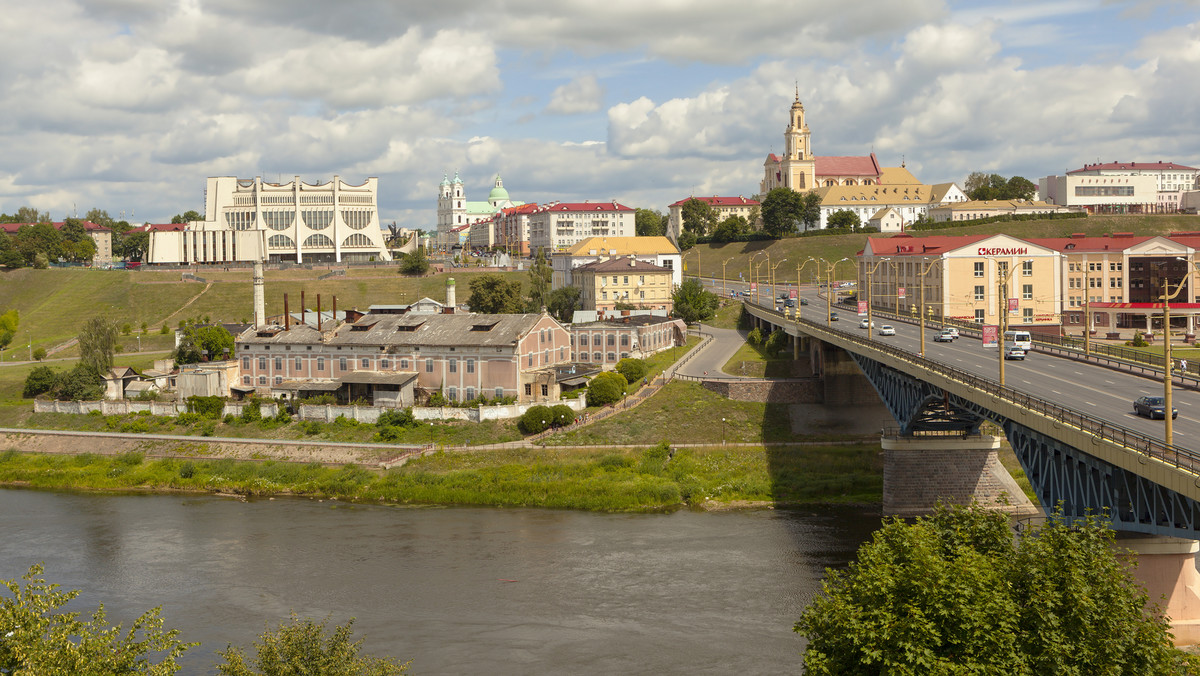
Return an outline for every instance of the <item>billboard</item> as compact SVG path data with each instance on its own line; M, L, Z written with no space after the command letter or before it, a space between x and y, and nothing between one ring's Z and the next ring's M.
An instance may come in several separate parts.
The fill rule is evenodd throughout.
M998 339L999 327L996 325L984 325L982 328L982 343L984 347L997 347L998 343Z
M794 300L796 299L798 294L798 290L794 288L793 288L789 290L789 298Z
M868 312L867 307L867 301L857 301L858 315L861 316L866 316Z
M903 300L906 298L906 287L899 287L897 295L898 295L898 299Z
M1008 298L1008 311L1010 315L1014 315L1018 314L1018 298Z

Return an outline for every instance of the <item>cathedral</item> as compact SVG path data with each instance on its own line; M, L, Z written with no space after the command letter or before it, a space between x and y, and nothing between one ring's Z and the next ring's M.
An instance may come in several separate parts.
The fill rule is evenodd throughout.
M869 186L885 184L916 185L920 182L903 167L882 168L873 152L868 156L813 156L810 130L805 121L805 111L797 93L796 98L791 106L789 124L785 132L785 149L782 157L773 153L769 154L764 164L764 177L760 185L760 194L764 195L774 188L785 187L798 191L805 191L822 187L845 186Z
M481 221L491 222L493 216L505 208L524 205L524 202L515 202L511 200L499 174L494 178L494 185L488 196L487 201L466 201L463 182L456 171L453 181L444 176L439 188L437 219L437 246L447 248L454 245L465 243L470 231L470 226Z

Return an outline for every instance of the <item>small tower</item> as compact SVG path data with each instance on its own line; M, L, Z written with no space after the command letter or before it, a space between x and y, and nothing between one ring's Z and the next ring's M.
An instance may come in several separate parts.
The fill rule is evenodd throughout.
M449 311L453 312L456 307L456 284L454 278L448 278L446 285L446 307Z
M785 132L785 154L783 158L783 172L787 186L795 190L805 190L817 187L815 172L815 161L811 147L811 133L805 121L804 107L799 99L797 86L796 98L791 106L789 124Z
M254 326L256 329L261 328L265 325L265 293L263 267L261 260L255 262L253 268L253 291L254 313Z

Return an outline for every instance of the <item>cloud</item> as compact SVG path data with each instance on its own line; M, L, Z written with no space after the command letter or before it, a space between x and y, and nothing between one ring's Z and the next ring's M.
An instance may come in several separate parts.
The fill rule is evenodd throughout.
M547 107L546 112L565 115L594 112L601 109L604 92L602 88L594 75L586 75L577 78L555 89L551 101Z

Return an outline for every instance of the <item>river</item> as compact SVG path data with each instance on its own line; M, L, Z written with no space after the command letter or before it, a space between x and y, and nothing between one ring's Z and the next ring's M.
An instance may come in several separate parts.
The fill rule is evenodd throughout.
M184 640L202 642L183 656L181 674L215 674L216 651L231 643L248 646L267 624L276 625L291 613L339 623L355 616L355 638L365 638L364 652L413 660L411 674L771 674L799 672L803 640L790 627L819 588L825 566L843 566L880 522L877 510L849 507L707 513L612 514L526 509L406 508L296 499L241 501L204 496L83 494L0 489L0 579L19 578L32 563L45 562L47 580L84 592L68 608L89 613L102 601L113 620L127 621L142 611L161 604L167 626L180 629Z

